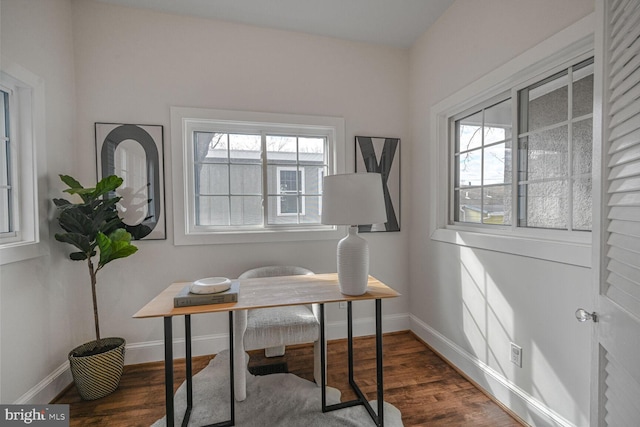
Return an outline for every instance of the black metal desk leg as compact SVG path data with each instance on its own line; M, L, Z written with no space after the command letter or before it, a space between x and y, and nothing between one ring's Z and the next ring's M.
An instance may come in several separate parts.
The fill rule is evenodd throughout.
M230 418L230 424L231 426L235 425L235 411L234 378L234 351L233 344L234 346L233 323L233 313L229 310L229 350L230 378L230 409L231 413Z
M187 426L189 421L193 405L193 390L192 367L191 323L191 315L185 315L185 357L186 379L187 402L187 406L183 420L182 426Z
M347 301L347 315L348 345L348 376L349 384L355 384L354 375L353 339L352 301Z
M378 410L377 414L378 418L378 425L381 427L384 425L384 399L383 392L384 394L383 379L383 361L382 328L381 303L382 305L381 299L376 299L375 306L376 314L376 354L377 376L377 398Z
M165 388L166 410L166 427L174 427L174 410L173 387L173 367L172 334L172 317L164 317L164 333L165 355Z
M322 411L327 413L326 396L326 354L325 333L324 310L324 304L319 304L320 337L321 368L321 391Z

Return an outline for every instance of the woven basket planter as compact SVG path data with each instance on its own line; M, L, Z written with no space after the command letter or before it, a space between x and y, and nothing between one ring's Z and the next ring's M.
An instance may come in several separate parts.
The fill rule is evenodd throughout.
M101 398L117 390L123 370L126 341L122 338L113 337L104 338L99 341L94 340L77 347L70 352L68 357L74 382L82 399L87 400L93 400ZM84 355L94 350L99 346L116 346L109 350L98 354Z

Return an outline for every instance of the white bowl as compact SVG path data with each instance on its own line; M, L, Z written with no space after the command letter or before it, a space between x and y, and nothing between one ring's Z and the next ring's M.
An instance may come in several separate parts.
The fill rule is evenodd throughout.
M223 292L229 289L231 285L230 279L223 277L210 277L197 280L191 284L190 288L190 292L196 294L207 294Z

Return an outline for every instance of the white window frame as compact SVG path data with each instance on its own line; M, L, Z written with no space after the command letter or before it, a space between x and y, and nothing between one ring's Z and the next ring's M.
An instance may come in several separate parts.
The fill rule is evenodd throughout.
M210 227L194 226L195 216L193 210L193 174L192 133L197 130L210 131L212 123L220 127L221 131L229 132L266 131L282 134L312 135L319 136L318 132L327 137L329 142L329 174L345 173L345 152L344 119L334 117L252 112L180 107L171 107L172 186L173 190L174 245L220 244L289 241L334 239L344 236L341 227L310 224L298 224L294 226L270 227Z
M281 196L277 196L277 216L298 216L296 215L305 216L305 207L306 205L304 197L298 197L301 193L301 189L305 189L305 178L304 169L294 166L277 166L277 183L278 193L282 195L288 196L292 196L293 194L282 193L280 189L281 187L281 171L292 171L300 173L300 182L297 184L301 187L296 190L296 196L301 204L298 208L298 212L292 213L282 212L281 207Z
M432 182L437 183L431 202L430 237L434 240L470 247L478 248L587 267L591 266L591 232L571 232L560 230L530 229L519 227L470 224L452 224L449 217L453 201L450 196L453 149L450 143L452 132L450 119L460 113L508 91L512 91L513 102L517 102L517 91L536 81L556 69L562 68L569 62L577 62L593 54L594 40L594 14L591 14L505 64L435 105L431 109L431 137L437 154L431 157ZM593 159L594 177L598 174L599 159ZM592 191L597 191L597 182L594 178ZM518 135L513 135L513 148ZM599 143L594 133L594 145ZM513 124L518 119L514 115Z
M44 106L45 102L44 82L41 78L17 64L2 57L2 68L0 72L0 84L11 90L10 103L11 144L14 197L13 201L14 227L15 232L6 239L0 239L0 265L12 263L42 256L48 254L48 222L47 217L48 199L47 188L42 184L47 182Z

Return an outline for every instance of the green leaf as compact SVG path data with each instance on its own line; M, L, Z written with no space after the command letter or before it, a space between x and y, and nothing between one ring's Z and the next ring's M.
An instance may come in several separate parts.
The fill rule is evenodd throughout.
M95 234L96 230L93 223L90 218L79 209L69 207L61 212L58 218L59 223L64 230L71 233L77 233L87 235L89 239L92 239Z
M60 179L69 187L72 189L82 189L83 187L79 182L70 176L68 175L59 175Z
M76 233L59 233L55 234L56 241L57 240L64 243L68 243L74 246L84 253L89 253L91 250L91 244L88 238L82 234Z
M99 197L116 189L123 183L123 179L115 175L111 175L102 179L102 180L97 183L95 190L94 197Z
M72 203L65 199L62 199L54 198L53 201L55 205L59 208L63 208L72 205Z
M97 244L100 250L99 266L106 265L110 260L112 249L112 244L111 239L101 232L98 232L96 238Z
M102 233L98 233L97 237L97 241L100 252L100 257L99 264L100 268L113 260L127 257L136 252L138 248L130 244L131 239L131 235L123 229L117 229L108 236Z
M87 259L87 254L83 252L74 252L69 255L69 256L71 260L81 261Z

